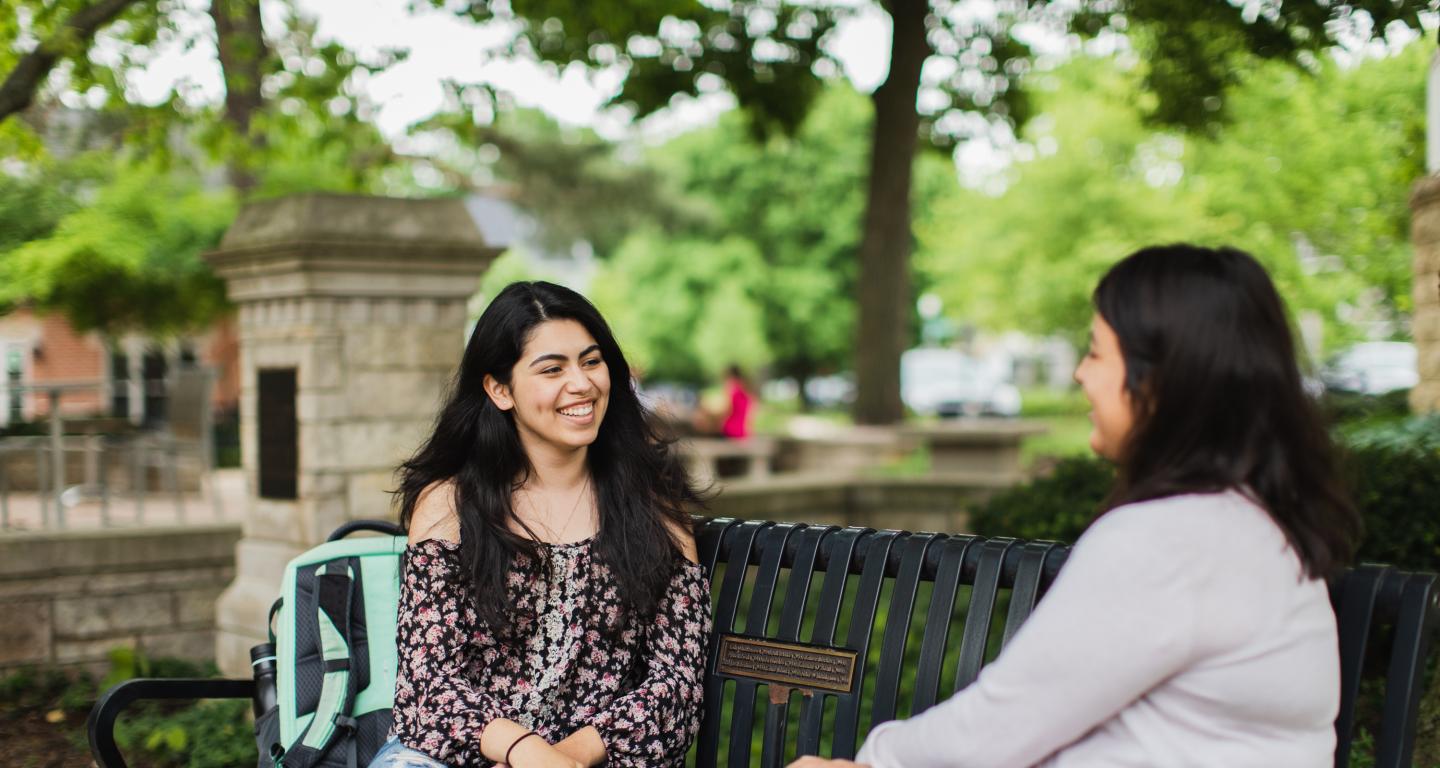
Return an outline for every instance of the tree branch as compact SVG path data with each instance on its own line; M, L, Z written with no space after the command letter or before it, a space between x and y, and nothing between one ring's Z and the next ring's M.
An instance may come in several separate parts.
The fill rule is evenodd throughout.
M138 0L98 0L74 13L53 36L43 41L33 50L22 57L0 86L0 122L31 105L37 90L59 61L67 44L90 41L98 30L113 20Z

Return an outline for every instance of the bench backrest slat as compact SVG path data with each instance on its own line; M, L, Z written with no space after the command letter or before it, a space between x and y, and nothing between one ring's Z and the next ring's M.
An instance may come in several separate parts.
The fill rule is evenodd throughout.
M1038 601L1041 591L1041 584L1046 560L1057 546L1054 542L1034 541L1025 544L1022 550L1011 596L1007 618L1002 639L1002 648L1007 645L1015 633L1028 617Z
M912 714L919 714L935 704L939 699L939 687L944 665L944 658L961 575L969 548L977 545L977 538L970 536L953 536L937 544L940 551L934 579L934 585L921 642L919 659L915 674L916 680Z
M713 604L714 630L711 641L710 660L716 657L715 648L721 633L732 633L757 535L763 529L774 524L746 521L736 525L727 525L715 530L714 534L724 533L719 552L720 558L715 567L724 566L719 594ZM712 673L705 682L705 714L698 740L700 765L706 768L713 768L718 758L717 744L723 708L725 681ZM712 577L719 571L711 569Z
M1008 552L1016 544L1015 540L1006 538L994 538L986 541L980 549L979 560L970 597L969 609L962 636L959 660L957 667L954 691L962 690L977 678L985 659L995 604L998 597L1003 566Z
M1354 730L1355 708L1359 693L1362 668L1384 569L1378 566L1362 565L1352 571L1346 579L1332 587L1332 602L1336 605L1341 663L1341 704L1337 720L1337 732L1348 734ZM1348 765L1349 741L1342 739L1337 744L1336 765L1341 768Z
M891 595L872 700L872 722L878 723L894 719L896 711L906 647L922 572L928 551L938 538L936 534L923 534L907 537L900 545L900 562Z
M1067 544L851 528L710 520L698 536L700 558L712 575L716 632L710 653L704 718L696 749L696 766L714 768L722 761L728 766L781 766L798 754L852 758L865 729L902 714L918 714L973 682L992 653L992 634L1004 648L1044 596L1071 552ZM1330 589L1339 628L1341 693L1335 765L1346 768L1357 727L1357 703L1367 649L1390 653L1383 708L1376 746L1376 768L1400 768L1410 763L1419 701L1425 680L1425 661L1440 615L1440 585L1433 574L1408 574L1386 566L1362 565L1346 572ZM860 661L851 693L815 691L807 695L739 677L732 679L716 674L719 636L735 632L741 611L745 612L744 635L848 649L857 653ZM763 725L756 734L757 696L767 695ZM949 666L954 665L954 688L941 688ZM995 624L995 614L1005 599L1003 634ZM1382 638L1389 640L1387 649L1368 649ZM783 599L775 620L777 591ZM884 615L883 633L875 624Z
M1397 768L1411 765L1414 742L1414 729L1406 729L1407 715L1417 711L1424 686L1425 661L1433 633L1437 600L1436 577L1431 574L1408 574L1389 571L1381 591L1382 600L1390 583L1400 583L1399 612L1395 625L1376 762L1377 768Z
M758 533L755 550L759 565L752 587L744 633L748 635L769 637L769 617L787 543L797 529L796 525L786 523L768 527ZM731 737L729 765L733 768L747 768L750 735L754 722L755 700L758 684L748 681L741 681L735 684L733 703L731 707Z
M857 651L861 660L868 660L872 634L892 549L901 535L897 531L869 531L861 542L863 562L859 588L851 610L846 646ZM861 705L865 698L865 675L861 674L853 693L837 695L836 715L833 727L832 756L836 758L852 759L858 747Z
M858 554L860 539L869 532L855 527L831 532L822 541L821 550L825 573L821 589L821 593L809 642L817 644L833 645L849 572ZM823 715L826 702L833 697L829 694L817 693L802 700L797 739L797 755L819 754L823 728Z

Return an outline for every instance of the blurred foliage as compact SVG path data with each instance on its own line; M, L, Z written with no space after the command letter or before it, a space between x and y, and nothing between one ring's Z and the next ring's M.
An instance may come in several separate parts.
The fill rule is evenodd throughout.
M1074 542L1095 517L1114 480L1114 470L1108 462L1092 457L1067 457L1056 462L1048 474L1023 485L999 493L971 510L969 527L974 533L985 536L1008 536L1026 539L1040 539Z
M249 720L249 700L219 700L195 702L142 701L129 707L115 725L116 742L131 764L167 768L242 768L256 765L257 751ZM64 714L64 718L46 719L61 729L74 727L68 738L79 753L85 750L84 716L91 710L100 692L131 678L214 678L219 671L212 665L171 658L150 658L134 648L116 647L109 652L110 670L98 684L84 673L45 667L24 667L0 677L0 718L12 718L32 712ZM21 753L15 759L43 759L46 766L66 756L55 754L38 756Z
M78 331L99 330L108 334L141 328L158 333L176 333L205 327L227 309L223 285L198 258L201 252L213 248L234 216L234 200L224 193L203 192L198 186L150 165L122 165L88 204L59 217L48 237L32 240L0 256L0 300L11 304L28 300L40 310L62 312Z
M1110 58L1078 58L1036 81L1041 114L1031 125L1017 163L982 189L962 189L922 215L916 226L922 249L916 265L931 278L950 315L990 328L1020 328L1036 333L1081 333L1091 313L1089 294L1100 274L1119 257L1143 245L1183 240L1236 245L1252 252L1267 266L1293 311L1320 312L1331 344L1357 339L1369 318L1346 311L1370 303L1381 320L1402 320L1409 307L1408 187L1422 172L1424 80L1430 45L1422 40L1393 57L1369 60L1347 70L1327 60L1313 77L1275 63L1245 73L1230 99L1233 121L1208 138L1156 132L1143 121L1149 101L1135 98L1141 73Z
M1327 390L1322 397L1320 403L1322 410L1331 423L1337 424L1347 438L1363 439L1356 436L1373 430L1377 425L1387 425L1391 422L1400 420L1409 415L1410 411L1408 400L1409 390L1398 390L1378 395L1374 395L1336 390Z
M627 239L592 286L591 295L624 344L628 359L640 366L648 380L667 380L699 383L716 378L732 363L753 370L768 362L770 354L759 308L754 297L766 270L755 245L738 235L715 240L666 236L646 231Z
M768 363L770 375L804 378L849 368L853 353L859 230L853 225L864 209L867 131L874 111L866 98L841 83L821 95L815 109L792 136L773 136L759 143L753 140L741 115L726 114L716 125L682 135L651 152L646 160L686 198L679 203L690 215L662 223L639 237L655 261L636 274L637 251L630 241L603 269L597 289L605 291L607 314L631 316L619 323L649 336L644 353L650 376L699 383L721 370L730 358L751 368ZM737 313L733 327L741 332L714 336L715 346L704 346L678 316L699 316L701 306L687 308L686 293L656 294L657 285L683 286L698 273L735 284L729 290ZM742 241L756 254L749 272L719 271L694 263L708 257L705 242ZM953 169L938 156L925 155L917 166L916 205L926 205L953 183ZM759 315L759 342L748 342L750 315ZM676 274L657 284L656 279L668 270ZM700 289L701 304L714 299Z
M1143 84L1146 91L1160 97L1145 108L1148 121L1204 132L1240 115L1229 113L1229 97L1258 60L1292 64L1297 71L1315 71L1331 46L1358 48L1375 38L1387 39L1401 29L1422 30L1421 14L1435 11L1432 0L1310 0L1268 3L1197 0L1088 0L1070 20L1071 28L1091 36L1110 34L1127 36L1145 64Z
M510 108L498 113L490 124L477 124L474 117L457 105L472 103L477 89L449 83L451 107L414 127L410 133L439 146L433 156L416 162L439 175L430 188L420 184L415 192L500 191L535 222L534 233L528 233L533 245L562 255L584 240L601 258L609 257L632 230L652 226L672 228L683 224L695 216L656 167L619 158L618 148L589 129L563 126L538 109Z
M397 159L370 120L373 109L360 93L362 80L400 57L388 54L366 63L336 43L316 43L313 23L282 3L259 66L265 98L242 137L222 106L189 103L183 80L159 104L134 103L126 79L156 54L153 44L193 46L206 27L192 22L201 11L176 3L136 2L103 31L107 53L93 56L86 41L73 40L29 110L0 124L0 148L11 161L0 175L0 312L27 301L41 311L61 312L74 327L111 335L134 330L164 336L202 329L228 309L223 287L199 257L215 246L235 215L241 195L270 196L310 191L377 191ZM13 65L25 39L49 35L85 2L24 2L0 24L0 72ZM222 168L247 179L239 194L218 180Z
M1340 425L1341 463L1350 484L1352 497L1364 520L1365 532L1357 557L1362 560L1394 564L1409 569L1440 571L1440 414L1376 423L1358 422ZM971 528L978 534L1074 541L1089 524L1113 482L1114 472L1109 462L1093 457L1068 457L1057 462L1049 474L995 496L971 511Z

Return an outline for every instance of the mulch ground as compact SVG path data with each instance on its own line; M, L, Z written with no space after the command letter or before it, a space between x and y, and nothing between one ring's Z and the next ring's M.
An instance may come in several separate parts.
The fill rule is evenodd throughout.
M11 710L0 706L0 748L4 754L0 758L0 763L9 768L93 768L95 764L89 753L86 737L85 715L81 714L69 714L59 722L48 722L45 712L38 710Z

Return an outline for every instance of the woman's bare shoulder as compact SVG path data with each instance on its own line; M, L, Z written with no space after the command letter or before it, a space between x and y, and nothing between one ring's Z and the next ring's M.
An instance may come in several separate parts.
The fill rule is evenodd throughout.
M420 492L412 511L408 534L409 543L413 544L429 539L436 539L453 542L458 542L460 538L460 529L454 494L455 486L453 480L435 481Z

